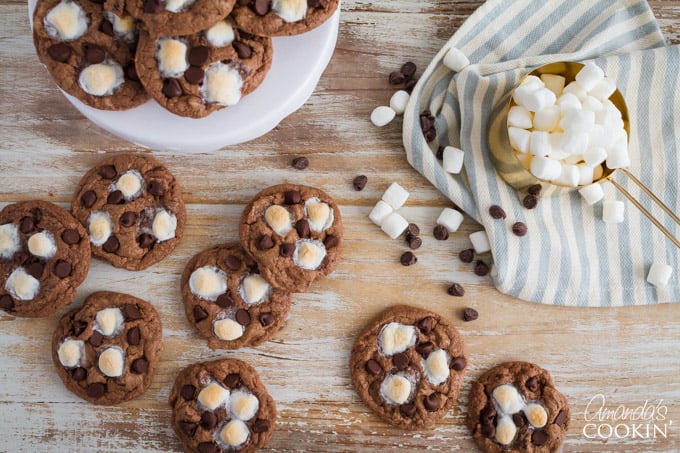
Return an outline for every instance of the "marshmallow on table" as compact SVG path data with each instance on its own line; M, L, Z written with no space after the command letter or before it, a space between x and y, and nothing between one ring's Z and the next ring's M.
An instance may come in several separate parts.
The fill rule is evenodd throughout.
M380 226L387 216L388 216L393 212L393 208L383 200L379 200L369 214L369 218L372 222L378 226Z
M544 83L546 88L553 92L558 98L561 95L565 85L566 80L563 76L554 74L543 74L540 78Z
M482 230L471 234L470 233L469 237L474 249L477 254L482 254L490 251L491 249L490 243L487 235L485 231Z
M559 161L549 158L541 156L535 156L531 162L530 171L536 178L547 181L555 179L559 177L562 171L562 166Z
M401 235L405 231L409 224L407 220L399 214L395 212L391 212L383 221L381 225L381 228L391 239L395 239Z
M404 113L407 104L410 98L409 93L403 90L399 90L393 94L390 100L390 107L398 116Z
M558 184L570 187L575 187L579 184L580 174L578 167L575 165L569 165L567 164L562 166L560 175L552 181Z
M580 87L582 87L585 91L589 91L593 89L597 84L605 78L603 70L598 66L594 63L588 61L575 76L576 81Z
M529 149L530 153L536 156L544 156L548 154L552 151L552 147L550 141L550 136L548 132L542 131L531 131L531 137Z
M655 261L650 268L649 272L647 276L647 281L657 287L661 287L666 286L671 276L673 271L672 267L663 262Z
M460 226L464 218L462 214L458 211L454 209L448 208L444 208L439 216L436 221L436 224L445 226L449 232L456 232Z
M620 223L624 221L624 216L625 206L622 201L612 200L607 200L603 202L603 211L602 218L604 222L609 223Z
M400 208L404 205L408 198L410 194L401 186L397 183L393 182L386 190L381 197L383 201L396 210Z
M443 166L444 170L452 174L458 174L461 172L464 160L464 151L461 150L452 146L446 146L443 152Z
M516 127L520 128L527 129L531 128L533 124L532 121L532 115L530 111L522 106L518 105L510 108L508 112L507 123L509 127Z
M515 127L509 127L508 132L511 145L513 148L522 153L528 153L530 149L531 132L527 130Z
M471 64L466 55L464 54L458 49L454 47L451 47L444 57L443 60L443 64L450 69L455 72L459 72Z
M396 114L395 110L390 107L386 106L379 106L374 109L370 115L370 119L373 124L378 127L382 127L386 125L391 122L394 118Z
M579 189L580 194L588 205L592 205L596 203L601 200L604 196L604 192L600 184L594 183Z

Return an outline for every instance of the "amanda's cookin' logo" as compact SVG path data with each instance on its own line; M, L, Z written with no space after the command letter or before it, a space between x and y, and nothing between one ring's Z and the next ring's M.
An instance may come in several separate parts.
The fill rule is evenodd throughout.
M628 407L622 404L614 407L608 407L603 393L593 396L586 407L584 416L586 423L583 428L583 435L589 439L646 439L667 438L668 428L673 422L667 418L668 407L663 404L663 400L659 400L656 404L647 400L641 405L634 407Z

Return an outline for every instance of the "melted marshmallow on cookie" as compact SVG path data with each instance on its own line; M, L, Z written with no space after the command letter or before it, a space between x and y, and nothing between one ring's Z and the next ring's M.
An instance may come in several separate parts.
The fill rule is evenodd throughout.
M211 27L205 32L205 36L208 42L213 46L218 47L222 47L232 43L235 39L235 35L232 23L228 20L221 20Z
M241 91L243 84L243 80L239 71L234 63L227 64L220 62L210 64L205 72L205 81L201 87L201 93L205 102L210 103L214 103L224 106L230 106L238 103L241 97Z
M84 11L76 2L64 0L49 11L45 17L44 22L45 29L51 38L62 41L72 41L78 39L87 31L88 25L88 19Z
M272 11L286 22L296 22L301 20L305 17L308 6L307 0L272 0Z
M40 281L30 275L21 267L19 267L12 272L7 279L5 284L5 288L15 299L22 300L31 300L35 298L40 290Z
M79 84L85 92L94 96L108 96L113 94L120 86L124 84L124 73L122 68L117 62L108 60L104 62L90 65L84 68L81 72L78 79Z
M189 66L187 58L188 47L186 43L180 40L166 37L167 38L160 38L157 43L156 57L159 71L163 77L178 77L182 76Z
M21 245L18 228L14 223L7 223L9 224L0 225L0 258L10 258L20 249Z

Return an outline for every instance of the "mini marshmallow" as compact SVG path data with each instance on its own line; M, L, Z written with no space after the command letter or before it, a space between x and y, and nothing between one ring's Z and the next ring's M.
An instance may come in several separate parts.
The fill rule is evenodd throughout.
M611 133L611 129L623 129L624 125L620 111L609 101L607 101L603 104L603 108L596 113L596 123L605 126Z
M592 90L599 82L605 78L603 70L598 66L591 62L587 62L584 66L575 76L576 81L580 87L587 91Z
M213 323L213 331L216 337L222 340L231 341L239 338L243 335L244 331L244 327L236 321L229 318L217 320Z
M579 98L573 94L569 93L560 95L556 102L559 107L561 112L564 113L569 110L574 109L582 109L582 104Z
M572 82L566 86L563 90L563 94L572 94L578 98L582 102L588 95L587 91L581 86L577 82Z
M109 377L119 377L123 375L125 364L125 355L122 349L114 346L106 349L99 354L98 363L98 367L103 374Z
M448 379L450 373L449 368L449 356L447 352L441 348L430 353L426 359L423 367L428 381L435 385L438 385L444 382Z
M536 76L527 76L524 80L519 87L515 88L513 92L513 100L519 105L525 106L525 99L527 95L544 87L544 83Z
M152 231L158 242L163 242L174 238L177 226L177 219L175 215L161 208L155 215L152 225Z
M46 231L42 231L31 235L28 240L28 248L30 253L35 256L46 259L50 258L55 254L57 247L54 238L50 232Z
M604 162L607 157L607 151L603 148L599 146L594 147L589 147L583 155L583 159L586 165L590 166L594 166Z
M381 198L385 202L391 206L395 210L399 209L404 205L408 198L410 194L401 186L397 183L393 182L383 194Z
M8 224L0 225L0 258L10 258L21 248L21 243L17 225L9 222Z
M578 184L580 175L578 167L575 165L564 164L566 165L562 165L561 172L559 176L553 180L553 182L562 185L570 187L576 187Z
M416 327L395 322L391 322L383 326L378 337L378 344L381 351L384 355L389 356L402 352L415 345L417 338Z
M559 122L560 118L560 109L556 106L552 106L539 111L534 114L533 123L533 129L540 131L550 131L554 130L557 126Z
M458 49L454 47L451 47L446 54L443 59L443 64L450 69L455 72L459 72L471 64L467 56Z
M387 216L388 216L393 212L393 208L388 204L382 200L379 200L369 214L369 218L372 222L378 226L380 226Z
M462 169L464 161L464 151L461 150L452 146L446 146L443 152L443 166L444 170L452 174L459 174Z
M524 404L521 396L515 387L511 384L501 384L492 391L492 395L500 410L505 414L513 414L520 411Z
M219 407L225 405L229 400L231 392L216 382L212 382L202 389L199 393L197 399L199 403L209 410L214 410Z
M193 4L195 0L163 0L165 4L165 10L175 13L181 12L186 10L189 6Z
M514 127L509 127L508 132L511 145L514 149L523 153L528 153L530 148L531 132L527 130Z
M158 64L158 69L163 77L180 77L188 69L189 65L187 58L188 47L186 43L180 40L172 38L162 38L157 41L156 57Z
M286 22L291 23L300 21L305 17L308 7L307 0L272 0L271 8L273 12Z
M487 235L485 231L483 230L468 235L476 254L481 254L489 252L491 249L490 243Z
M551 153L552 150L549 133L544 131L531 131L531 137L529 151L532 155L537 156L545 156Z
M229 412L231 416L244 421L247 421L253 418L256 414L259 408L259 401L257 397L250 392L239 389L232 392L230 396L229 407Z
M458 211L454 209L450 208L444 208L436 220L436 224L445 226L449 232L456 232L459 228L464 218L462 214Z
M271 287L267 281L259 274L250 274L244 278L239 289L239 293L242 299L248 304L256 304L261 302L268 297L271 292Z
M606 223L620 223L624 221L625 204L621 201L613 200L605 200L603 203L603 207L602 220Z
M586 98L582 101L583 109L585 110L589 110L595 112L597 112L603 109L603 105L601 101L596 98L592 96L586 96Z
M548 155L547 157L554 160L559 161L565 160L564 164L565 163L567 163L566 160L567 158L571 157L571 155L562 150L558 149L553 149Z
M610 136L605 131L604 127L596 122L589 134L589 138L588 143L589 148L598 147L604 147L608 145L610 141Z
M122 67L117 63L112 61L103 63L93 64L85 67L80 73L78 80L79 84L85 92L94 96L108 96L114 93L117 88L124 84L124 75Z
M110 186L110 191L120 190L125 200L130 201L137 198L142 195L144 184L144 180L141 174L135 170L128 170L120 176L116 182Z
M205 33L206 40L214 47L223 47L229 45L234 41L235 35L232 23L228 20L221 20L207 30Z
M596 203L601 200L604 196L604 192L600 184L594 183L579 189L580 194L588 205L592 205Z
M226 423L219 433L219 439L230 448L237 448L249 440L250 433L248 427L243 421L237 419L233 419Z
M594 180L594 172L593 167L586 165L578 165L577 167L579 172L579 176L578 185L583 186L591 184Z
M529 403L525 409L525 413L530 424L536 428L540 428L544 427L547 423L548 419L548 414L545 408L541 404L535 403Z
M594 97L602 101L607 100L616 90L616 85L614 81L606 77L605 78L596 83L593 88L589 90L589 94Z
M108 11L104 11L104 16L113 26L113 30L116 36L123 39L126 43L131 43L135 41L137 37L137 28L136 21L133 17L128 15L120 16Z
M332 224L334 220L334 215L333 211L327 203L320 201L318 198L314 197L305 202L305 214L308 219L310 228L312 231L321 232L329 228Z
M316 270L321 264L326 255L326 250L324 245L321 241L315 240L303 239L296 242L296 247L293 254L293 261L296 266L306 270Z
M536 156L532 159L530 171L536 178L547 181L557 179L562 171L560 162L543 156Z
M190 277L189 282L190 289L193 294L203 299L214 301L227 290L227 277L225 272L218 268L213 266L203 266L193 271Z
M517 428L513 420L509 415L505 415L498 419L496 428L495 437L496 441L502 445L508 445L512 443L515 437L517 430Z
M533 91L525 95L523 101L524 101L523 105L530 111L535 112L542 110L546 108L554 105L556 101L556 97L554 93L546 88L542 88L535 91Z
M565 77L555 74L544 74L539 77L544 83L546 88L553 92L558 98L561 95L565 85L566 81Z
M387 403L393 405L400 405L406 403L411 395L413 386L410 380L404 376L399 374L389 375L381 382L380 393Z
M400 115L404 113L407 104L410 98L409 93L403 90L398 90L400 91L395 92L390 99L389 107L398 115Z
M15 299L22 300L31 300L36 297L40 289L40 281L27 273L22 267L18 267L8 277L5 284L5 288Z
M370 117L371 122L377 127L382 127L390 123L394 119L396 115L396 111L390 107L386 106L379 106L374 109L371 114Z
M289 232L293 230L293 218L290 212L282 206L278 205L271 205L264 211L264 219L268 226L276 233L281 236L285 236Z
M84 356L84 342L80 340L67 339L61 343L57 351L57 354L60 362L64 367L71 368L75 367L81 364L81 361Z
M518 105L510 108L508 112L507 123L509 127L516 127L520 128L527 129L531 128L533 124L532 121L532 115L530 111L522 106Z
M646 281L657 287L662 287L666 286L673 272L673 268L665 263L659 261L655 261L651 266L647 276Z
M117 336L122 330L124 322L124 317L121 310L116 307L110 307L101 310L95 314L95 329L106 336Z
M565 153L567 155L561 158L562 159L564 164L573 165L581 164L583 161L582 156L578 155L574 155ZM548 157L554 158L556 158L555 157L551 155Z
M589 133L592 129L595 123L595 113L589 110L577 109L570 109L563 113L563 116L559 123L560 128L567 132Z
M611 169L626 167L630 166L630 157L628 151L627 141L619 139L616 143L609 151L607 156L606 163L607 167Z
M235 63L223 63L219 61L209 65L205 72L204 82L201 86L201 93L204 100L209 103L214 103L223 106L232 106L239 102L241 98L241 90L244 83L239 70Z
M387 216L381 224L381 228L391 239L395 239L401 235L408 226L409 223L406 219L396 212L393 212Z
M589 143L589 134L584 132L571 131L562 133L561 149L565 152L569 154L583 155L586 151Z
M87 16L83 9L75 2L69 1L62 1L49 11L45 17L44 24L46 30L52 39L63 41L70 41L78 39L87 31L88 25L88 21Z

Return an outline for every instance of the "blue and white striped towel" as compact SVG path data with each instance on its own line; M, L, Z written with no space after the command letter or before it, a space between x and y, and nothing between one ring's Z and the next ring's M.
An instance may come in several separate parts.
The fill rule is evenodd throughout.
M533 68L554 61L594 61L612 77L628 103L631 125L630 151L632 164L630 170L675 212L679 212L680 132L674 129L680 122L680 47L667 45L645 0L488 0L465 22L430 63L414 91L404 116L403 137L409 163L450 199L486 228L492 247L494 285L502 292L522 299L549 304L579 306L615 306L680 301L680 251L626 200L625 223L608 225L601 220L602 204L587 207L577 192L553 197L544 190L536 210L522 208L518 194L495 173L486 142L489 113L499 99ZM457 176L446 173L432 151L449 144L465 150L464 172ZM680 229L633 184L620 174L615 177L678 238ZM654 260L664 261L675 269L668 286L658 289L646 282L646 274ZM469 57L472 64L456 75L441 63L450 47L456 47ZM419 125L419 114L428 108L436 117L437 139L427 144ZM494 204L502 205L508 214L507 221L492 220L487 209ZM509 227L516 221L526 222L530 233L520 239L512 234ZM604 184L606 199L624 199L609 182Z

